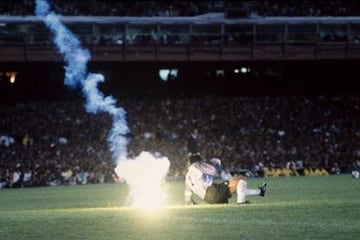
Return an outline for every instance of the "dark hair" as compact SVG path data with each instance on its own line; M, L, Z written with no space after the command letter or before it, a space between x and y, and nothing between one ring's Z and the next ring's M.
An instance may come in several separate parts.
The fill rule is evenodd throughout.
M189 158L190 164L194 163L194 162L202 160L201 159L201 158L199 154L193 154L189 156Z

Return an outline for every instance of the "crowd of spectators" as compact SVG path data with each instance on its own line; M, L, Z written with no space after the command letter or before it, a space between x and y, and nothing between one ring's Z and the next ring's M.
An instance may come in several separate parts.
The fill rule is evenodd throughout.
M357 1L349 0L351 1L341 0L329 0L331 1L321 0L290 1L268 0L263 1L248 1L252 2L249 7L254 14L264 17L269 16L287 16L292 17L305 16L360 16L360 7Z
M52 0L52 8L56 13L66 16L164 16L168 17L175 16L194 16L212 12L222 12L226 13L227 9L235 9L239 8L246 9L248 15L254 17L287 16L291 17L300 16L360 16L360 6L357 1L334 0L330 1L321 0L315 1L280 1L276 0L260 1L140 1L102 1L96 0L86 1ZM226 27L224 33L213 31L207 32L206 27L200 34L183 32L175 30L167 31L166 26L162 32L157 32L157 26L153 25L151 30L131 29L126 33L122 30L108 32L108 29L100 24L98 28L103 30L97 32L93 31L76 29L74 32L79 36L84 44L95 45L147 45L151 46L158 45L185 45L190 44L195 45L212 45L216 46L220 44L226 45L249 44L254 42L253 28L236 32L228 31ZM357 25L349 29L347 25L330 26L320 25L319 30L307 30L307 26L303 26L294 32L285 31L285 27L281 30L256 30L256 41L261 42L304 41L339 42L343 43L350 42L358 43L360 39ZM22 25L14 26L5 24L0 27L0 43L21 44L52 44L52 37L46 32L32 33L24 31L25 28L34 29L42 29L38 26L30 24L26 27ZM34 15L34 7L35 1L29 0L1 0L0 5L0 15Z
M138 156L143 150L167 156L171 162L169 177L184 176L188 162L187 140L193 130L197 129L198 133L197 144L202 159L219 158L227 172L234 173L246 169L255 174L266 168L279 169L293 167L300 169L310 169L325 168L332 174L347 173L360 166L360 98L356 96L343 96L335 97L323 96L311 97L307 96L219 97L202 98L154 98L150 99L128 98L122 100L121 104L127 112L127 120L131 132L129 136L128 155L132 158ZM80 184L114 182L117 178L113 171L115 166L107 142L107 135L112 123L110 117L105 114L95 114L85 113L82 101L69 101L65 101L23 103L12 106L1 106L2 115L0 119L0 186L7 187L38 186L54 186L62 184Z
M52 0L51 2L53 10L59 14L67 16L165 16L169 17L176 16L193 16L206 13L210 11L224 11L224 5L223 1L126 1L104 0L91 0L87 1L75 0ZM4 0L0 2L0 15L34 15L35 0Z
M320 0L292 1L267 0L263 1L255 0L233 1L127 1L105 0L91 0L87 1L77 0L51 0L54 11L62 15L69 16L170 16L194 16L211 12L224 12L228 9L234 9L241 8L249 11L249 15L266 16L359 16L360 12L360 8L357 0ZM34 15L35 0L2 0L0 3L0 15Z

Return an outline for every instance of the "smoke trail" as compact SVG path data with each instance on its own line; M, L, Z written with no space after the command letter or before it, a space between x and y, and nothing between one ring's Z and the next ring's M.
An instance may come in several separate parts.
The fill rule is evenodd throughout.
M44 21L45 25L50 29L54 36L54 41L58 50L63 55L66 64L65 69L65 85L71 88L81 87L86 102L85 106L87 111L93 113L104 112L108 113L112 116L113 124L112 128L108 137L108 143L113 155L113 159L118 162L123 161L127 159L127 140L125 136L129 131L126 120L126 113L123 108L115 106L116 100L110 96L105 96L97 88L98 83L103 82L104 78L102 74L87 73L87 64L91 57L89 51L86 49L82 48L81 43L73 33L62 24L59 16L52 12L50 12L50 6L46 0L36 0L35 14Z
M90 58L90 52L82 48L80 41L61 23L60 17L50 11L50 7L46 0L36 0L36 7L35 12L38 17L43 19L46 25L54 35L54 41L60 53L64 56L66 64L65 83L69 88L81 87L84 96L86 101L85 107L87 111L92 113L105 112L111 115L113 120L112 128L108 137L108 142L114 158L117 164L115 171L120 177L124 178L131 187L130 195L134 206L145 208L157 208L165 202L166 195L162 188L164 178L168 172L170 164L169 160L165 157L158 157L147 152L142 152L136 159L127 159L127 140L125 136L129 131L126 120L126 113L124 109L115 106L116 100L110 96L105 97L97 87L99 83L105 81L102 74L87 73L87 64Z

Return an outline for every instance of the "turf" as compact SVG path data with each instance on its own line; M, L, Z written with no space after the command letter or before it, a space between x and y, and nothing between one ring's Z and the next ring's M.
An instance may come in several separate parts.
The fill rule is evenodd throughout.
M208 205L197 199L199 204L191 206L183 206L183 181L168 181L168 201L166 206L156 211L148 211L129 207L127 203L128 189L127 185L108 184L17 189L0 189L0 240L43 239L87 239L198 239L307 239L358 239L360 235L360 180L354 179L349 175L340 176L308 177L255 178L249 179L248 187L255 188L265 180L269 185L267 194L264 198L260 197L248 197L252 204L241 206L235 205L235 198L227 205Z

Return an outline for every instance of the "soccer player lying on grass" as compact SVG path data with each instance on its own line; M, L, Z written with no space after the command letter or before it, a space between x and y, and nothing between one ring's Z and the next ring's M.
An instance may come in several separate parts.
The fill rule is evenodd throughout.
M186 204L195 204L191 196L195 194L209 204L226 204L235 192L237 195L237 204L242 204L251 203L246 198L246 196L256 195L261 196L265 196L267 185L265 182L257 189L248 189L246 178L241 176L234 177L227 180L223 179L223 181L219 183L214 182L214 176L221 176L221 161L215 158L207 162L203 160L195 161L189 166L185 179L185 190L184 195Z

